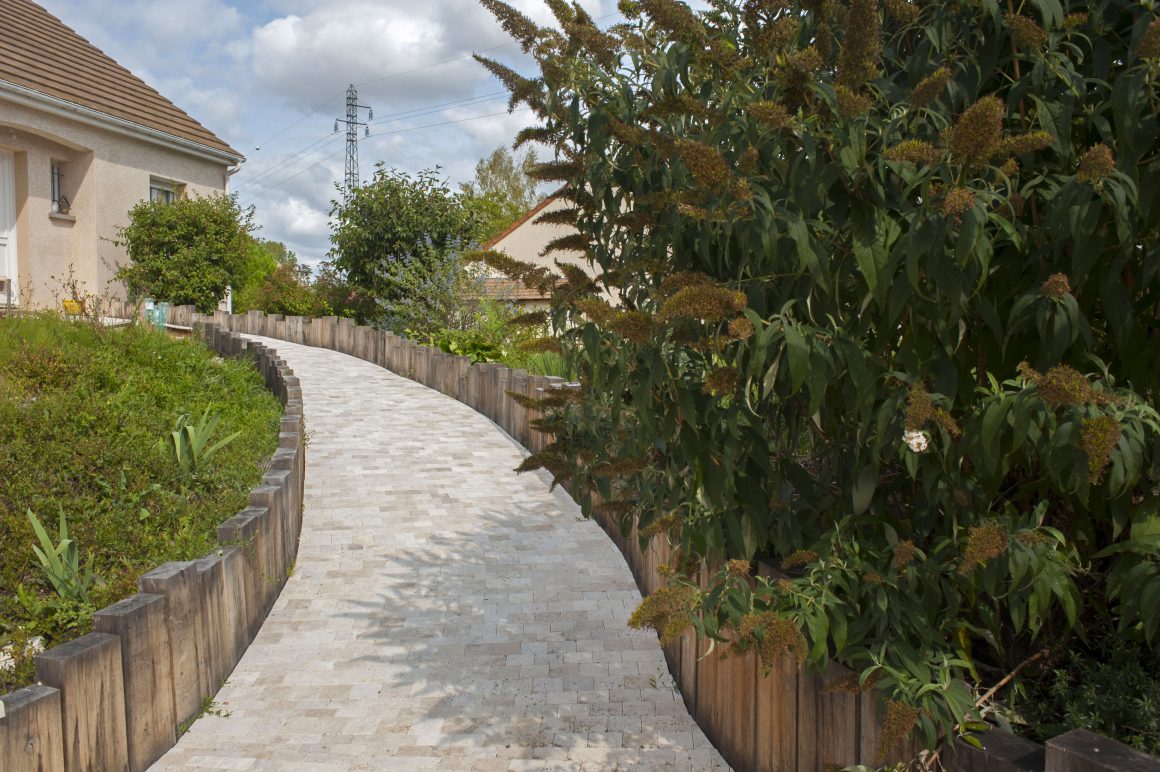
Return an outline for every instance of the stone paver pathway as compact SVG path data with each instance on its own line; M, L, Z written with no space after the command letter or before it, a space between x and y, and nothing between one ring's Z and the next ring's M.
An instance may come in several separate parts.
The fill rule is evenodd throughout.
M513 474L524 452L487 419L461 403L372 365L336 352L262 339L280 352L301 380L308 431L305 523L295 571L251 647L216 698L215 708L230 715L202 717L154 769L307 770L727 769L689 715L669 675L654 634L628 630L626 620L639 601L638 590L614 545L563 493L550 494L544 477Z

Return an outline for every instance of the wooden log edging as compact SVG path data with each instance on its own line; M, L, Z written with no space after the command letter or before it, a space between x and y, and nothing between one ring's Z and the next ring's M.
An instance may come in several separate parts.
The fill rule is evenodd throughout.
M780 662L765 676L756 657L707 656L707 645L689 630L681 640L663 648L670 672L692 716L724 757L736 770L777 770L781 772L805 772L863 764L875 768L881 736L881 722L871 693L826 692L825 684L850 672L834 662L825 678L799 670L793 662ZM354 324L351 319L288 317L252 312L240 316L216 312L211 320L223 331L252 334L338 351L372 363L461 401L487 417L530 452L543 450L550 438L530 425L539 414L514 402L508 391L534 396L565 385L560 378L536 376L495 363L472 364L469 359L418 344L388 332ZM1160 761L1087 730L1073 730L1042 745L996 730L980 736L982 751L960 742L940 759L951 772L1109 772L1160 772ZM649 594L665 583L658 569L671 558L668 546L654 539L643 552L634 532L625 537L610 517L594 517L622 553L643 595ZM222 525L239 538L253 529L253 507ZM205 320L190 307L171 308L171 323L190 327ZM888 758L902 761L914 754L912 745L898 750Z
M43 770L145 770L175 744L178 734L198 715L204 700L215 694L250 644L285 582L296 555L301 528L305 466L305 438L300 384L274 350L246 339L214 323L198 320L195 330L219 355L250 358L268 388L284 403L277 449L260 486L251 493L251 506L222 523L217 530L219 548L199 560L166 563L140 577L138 593L95 613L93 633L51 648L35 657L38 684L0 696L0 768L6 772L39 772Z

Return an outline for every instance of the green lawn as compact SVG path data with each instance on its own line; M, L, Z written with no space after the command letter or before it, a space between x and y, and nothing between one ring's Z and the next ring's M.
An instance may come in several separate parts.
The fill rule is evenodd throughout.
M0 648L10 644L18 654L29 637L41 635L49 646L89 631L92 612L134 592L138 575L165 561L199 558L215 546L215 526L242 508L276 447L281 405L265 388L249 362L220 359L199 342L176 340L146 327L99 329L50 317L0 318ZM35 512L55 541L60 510L67 515L69 534L100 578L85 602L58 598L32 549L38 542L25 512ZM196 421L208 407L222 415L214 440L240 430L241 434L194 474L185 472L159 443L183 412ZM0 670L0 694L32 681L31 660L19 657L15 669Z

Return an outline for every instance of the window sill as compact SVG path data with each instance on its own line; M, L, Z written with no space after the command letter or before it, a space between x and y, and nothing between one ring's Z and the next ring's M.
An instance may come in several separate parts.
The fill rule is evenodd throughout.
M64 214L56 212L49 212L49 218L63 222L72 223L76 221L76 215Z

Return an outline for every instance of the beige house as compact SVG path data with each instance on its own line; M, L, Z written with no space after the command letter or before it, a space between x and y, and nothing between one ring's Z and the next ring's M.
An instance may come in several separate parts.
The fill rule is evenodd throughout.
M537 223L536 219L542 214L567 208L571 205L557 194L548 197L506 230L486 244L485 248L502 252L515 259L550 269L558 273L555 262L571 263L581 267L595 278L596 272L580 252L556 252L546 256L541 255L549 243L555 239L576 233L576 229L568 225ZM489 297L515 303L530 308L546 307L550 301L548 296L535 290L526 289L522 283L496 275L489 275L484 278L484 294Z
M226 192L230 171L244 160L242 155L148 85L30 0L0 0L0 305L57 306L68 293L63 284L71 273L82 293L124 295L113 274L126 255L113 241L118 227L127 224L127 212L142 199Z

